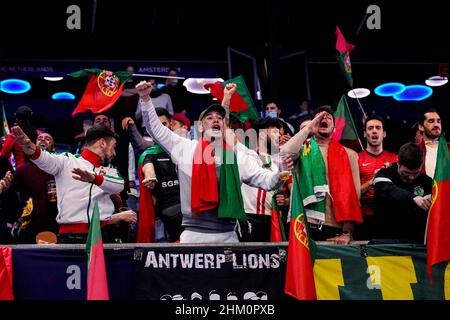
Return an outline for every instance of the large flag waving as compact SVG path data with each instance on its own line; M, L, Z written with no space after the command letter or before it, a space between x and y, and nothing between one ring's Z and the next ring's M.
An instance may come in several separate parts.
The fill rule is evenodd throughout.
M338 104L336 112L334 113L335 119L335 130L333 134L333 139L340 142L344 145L353 149L358 149L360 146L363 150L362 144L357 133L356 127L351 114L349 108L345 95L342 96Z
M88 236L86 244L86 248L88 255L88 270L87 293L87 300L109 300L109 294L106 271L104 255L104 251L101 232L98 202L96 201L94 205L94 209L90 223Z
M309 230L307 221L303 210L299 184L296 172L294 172L291 206L290 232L288 248L287 265L285 283L285 293L290 295L300 300L317 300L313 269L313 263L315 256L315 243L309 236Z
M438 150L432 195L432 204L429 211L429 216L428 220L426 241L427 245L427 258L428 274L432 280L432 265L445 261L450 260L450 200L450 156L445 139L442 135L439 142Z
M336 30L335 32L337 36L336 49L339 53L337 57L338 63L344 73L344 74L349 85L353 88L352 67L351 69L350 51L355 48L353 44L347 43L343 35L338 26L336 26Z
M13 289L13 278L12 257L12 247L0 247L0 300L14 300Z
M122 71L118 72L114 72L97 69L85 69L69 74L73 77L78 77L89 76L89 82L81 99L77 106L72 113L72 116L90 110L94 113L100 113L105 111L112 107L112 106L120 96L125 82L132 77L131 73Z
M236 92L232 96L229 107L231 112L242 122L250 121L254 121L259 118L258 113L242 75L223 82L208 83L203 86L219 101L223 101L223 90L226 85L231 82L234 82L237 86Z

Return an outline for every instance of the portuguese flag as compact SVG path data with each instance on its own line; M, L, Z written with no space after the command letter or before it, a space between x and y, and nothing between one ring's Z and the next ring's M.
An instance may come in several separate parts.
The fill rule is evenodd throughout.
M94 113L99 113L104 112L112 107L112 106L120 96L125 82L132 77L132 74L128 72L114 72L98 69L85 69L68 74L73 77L78 77L89 76L89 81L84 93L76 108L72 113L72 116L90 110Z
M101 231L100 224L100 220L98 202L96 201L94 205L94 208L91 220L89 226L89 231L86 244L86 248L88 255L88 270L87 293L87 300L109 300L109 295L106 271L104 253Z
M155 214L154 201L151 190L144 186L142 182L144 178L142 169L144 160L147 155L159 154L165 152L157 143L143 152L140 157L138 161L138 166L139 188L140 192L139 205L139 220L137 226L137 234L136 243L151 243L155 242Z
M352 67L351 69L350 51L355 48L353 44L347 43L343 35L338 26L336 26L336 30L335 32L337 36L336 49L339 53L337 57L338 63L344 73L344 74L349 85L353 88Z
M344 145L353 149L363 148L358 136L355 124L351 115L347 101L345 95L342 96L338 104L336 112L334 113L335 119L335 130L333 134L333 139L340 142Z
M294 297L300 300L317 300L316 292L313 269L313 262L315 258L315 253L316 249L314 241L309 236L309 230L307 221L303 209L299 183L296 172L293 172L293 178L291 209L290 232L288 247L287 264L285 283L285 293Z
M5 137L10 134L9 126L8 125L6 116L3 104L2 102L2 135Z
M234 78L223 82L208 83L204 85L205 89L209 90L212 95L219 101L223 101L223 90L226 85L231 82L234 82L237 86L236 92L233 95L230 102L230 112L235 116L243 123L247 121L254 121L259 118L258 113L242 75Z
M427 258L428 274L432 280L432 265L445 261L450 260L450 185L450 156L445 139L442 135L439 142L432 194L432 204L429 211L426 240L427 246Z

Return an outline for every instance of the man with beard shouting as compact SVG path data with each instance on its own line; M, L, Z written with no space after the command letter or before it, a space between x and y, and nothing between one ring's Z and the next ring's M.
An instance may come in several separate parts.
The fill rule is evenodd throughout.
M281 152L299 153L300 161L298 173L301 187L300 191L310 228L311 237L317 241L330 241L336 244L349 244L353 239L353 232L355 223L363 223L359 201L360 193L360 182L358 166L358 156L356 152L341 145L332 138L335 127L335 120L334 113L330 106L322 106L314 111L313 118L321 117L318 127L313 130L302 130L293 137L281 147ZM310 194L306 189L306 185L315 185ZM313 138L304 141L310 133Z

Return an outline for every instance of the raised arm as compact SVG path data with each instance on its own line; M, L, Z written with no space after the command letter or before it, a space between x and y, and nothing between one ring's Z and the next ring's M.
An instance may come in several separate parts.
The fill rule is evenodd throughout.
M186 141L188 142L190 141L179 136L166 127L162 125L161 121L156 113L149 94L152 88L152 84L149 82L141 81L136 87L137 90L140 97L140 102L142 110L143 122L147 131L158 143L158 144L170 154L177 145Z
M48 152L37 147L28 137L22 130L19 126L15 126L11 128L11 135L17 144L22 147L22 149L27 156L42 170L52 175L57 175L64 167L64 155L55 155Z
M127 117L122 120L122 129L127 130L130 141L132 146L137 150L142 153L144 151L154 145L154 142L145 140L140 133L137 128L135 124L133 119L131 117Z
M280 152L293 153L298 153L303 144L308 137L308 136L313 135L318 129L320 122L322 118L326 112L322 112L317 114L314 119L310 122L300 131L296 134L283 145L280 148Z

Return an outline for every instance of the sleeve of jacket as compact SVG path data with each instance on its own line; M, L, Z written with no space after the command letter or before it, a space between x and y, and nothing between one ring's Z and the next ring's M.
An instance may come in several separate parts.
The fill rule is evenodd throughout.
M42 150L38 147L36 147L36 151L30 158L40 169L50 174L55 176L59 174L63 169L64 171L65 164L69 159L69 154L67 153L56 154L50 153L44 150Z
M97 186L107 193L110 194L120 193L123 190L124 186L124 181L122 177L118 173L117 169L113 168L109 167L111 168L107 168L107 173L105 174L100 174L96 176L96 180L94 182Z
M239 155L238 159L239 171L243 182L249 185L254 187L261 188L268 191L278 189L282 184L284 180L280 180L279 173L278 171L271 171L267 169L262 168L258 162L258 157L256 153L252 154L252 151L247 148L241 144L237 146Z
M382 199L387 199L392 200L398 202L407 202L412 201L415 196L414 193L411 192L397 186L392 182L388 169L381 169L376 175L374 179L374 188L376 196Z
M144 139L138 130L135 124L130 124L127 129L129 138L133 148L137 149L141 153L153 145L154 145L154 143L149 141L144 140Z

